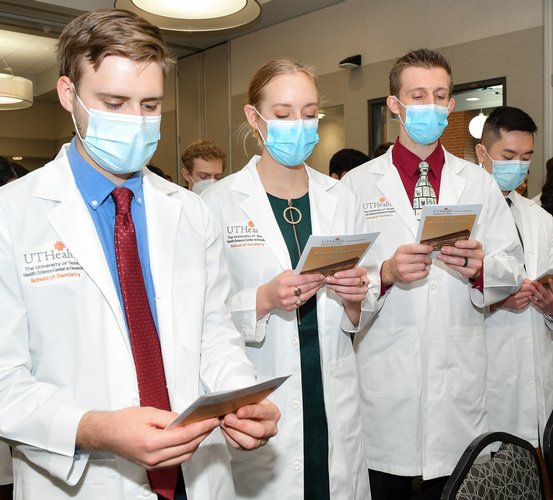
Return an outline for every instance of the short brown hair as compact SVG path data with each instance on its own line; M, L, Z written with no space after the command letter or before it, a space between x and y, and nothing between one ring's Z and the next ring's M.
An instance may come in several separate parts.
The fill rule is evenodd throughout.
M404 69L408 67L420 67L430 69L435 67L444 69L447 73L449 77L449 93L452 94L453 86L452 73L450 65L446 58L438 52L430 49L417 49L409 52L405 55L397 60L390 72L389 77L390 95L398 97L401 85L401 74Z
M263 91L266 85L274 78L282 74L291 74L300 72L305 74L313 83L319 93L319 87L317 78L311 69L297 62L286 59L273 60L268 62L258 69L250 80L248 92L248 101L247 103L257 108L263 97Z
M164 40L160 29L133 13L118 9L100 9L84 13L70 22L65 28L60 36L58 43L58 60L60 76L68 76L77 87L82 71L82 64L85 59L97 70L105 57L114 55L125 57L137 63L156 61L160 63L165 76L173 63L168 47Z
M223 149L217 146L214 142L206 140L197 140L188 145L181 156L183 167L187 169L190 174L192 174L194 165L194 161L196 158L200 158L204 160L222 160L223 170L225 169L225 153Z

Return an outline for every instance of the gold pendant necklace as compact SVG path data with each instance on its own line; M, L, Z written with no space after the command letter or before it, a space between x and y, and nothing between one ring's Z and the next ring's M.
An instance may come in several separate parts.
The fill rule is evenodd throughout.
M288 206L284 209L283 213L283 217L287 223L291 225L292 227L298 253L298 260L301 256L301 249L296 229L296 225L300 223L302 219L302 213L297 207L293 206L293 202L290 198L288 201ZM296 221L294 215L299 216Z
M292 226L294 237L296 244L298 255L298 259L302 258L301 257L301 248L296 228L296 225L300 223L302 219L302 213L297 207L293 206L293 202L290 198L288 201L288 206L284 209L283 213L283 217L286 222ZM301 317L299 307L296 310L297 321L298 325L301 325ZM297 215L297 220L295 219L294 215Z

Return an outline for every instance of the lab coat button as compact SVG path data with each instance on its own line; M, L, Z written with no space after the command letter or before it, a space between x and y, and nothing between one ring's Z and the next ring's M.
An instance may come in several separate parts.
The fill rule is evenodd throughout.
M293 465L293 469L296 471L300 471L302 469L302 465L300 461L295 461Z
M298 409L300 406L300 402L297 400L293 400L291 404L291 407L294 409Z
M430 287L432 290L436 290L438 286L437 285L436 283L432 283L430 286Z
M532 380L531 379L528 383L528 384L530 387L534 387L534 381Z
M532 337L528 337L527 340L528 343L531 344L533 343L533 339Z
M149 496L152 494L152 490L151 490L149 485L147 484L143 485L142 486L141 491L141 495L144 496Z
M297 337L293 337L291 340L292 347L293 346L297 346L298 344L298 339Z

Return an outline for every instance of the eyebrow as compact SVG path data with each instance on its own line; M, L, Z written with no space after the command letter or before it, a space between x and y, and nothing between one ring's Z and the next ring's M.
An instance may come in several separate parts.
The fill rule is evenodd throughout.
M276 103L272 105L271 108L278 107L284 107L291 108L292 106L291 104L285 103ZM313 102L305 105L302 109L311 106L317 106L320 104L317 102Z
M515 155L519 154L518 153L508 148L505 148L501 150L504 153L509 153ZM522 153L521 156L523 156L529 154L533 154L534 152L533 148L532 150Z
M131 98L130 97L121 95L100 92L96 94L100 98L109 98L127 101ZM144 99L141 100L141 102L157 101L161 101L162 100L162 96L158 96L156 97L148 97Z
M424 87L417 87L413 89L411 89L407 92L420 91L430 91L432 92L445 91L449 92L449 88L447 87L439 87L433 90L428 89L430 88Z

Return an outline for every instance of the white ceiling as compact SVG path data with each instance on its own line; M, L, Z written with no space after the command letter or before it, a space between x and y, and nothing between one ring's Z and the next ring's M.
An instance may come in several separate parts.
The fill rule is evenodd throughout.
M42 73L56 67L56 45L57 37L67 23L82 12L102 8L112 8L115 0L18 0L8 1L0 0L0 72L10 72L10 68L16 74L33 79ZM258 19L244 27L220 32L200 33L165 32L165 36L171 46L176 57L183 57L230 40L236 37L308 13L344 0L258 0L262 7L262 14Z

